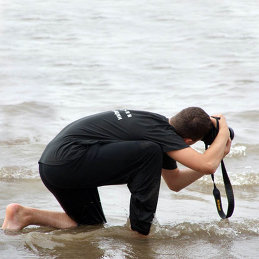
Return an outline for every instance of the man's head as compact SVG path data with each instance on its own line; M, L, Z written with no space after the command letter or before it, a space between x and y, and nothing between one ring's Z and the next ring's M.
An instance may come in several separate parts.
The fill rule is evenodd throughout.
M170 119L170 123L175 129L178 135L179 135L186 140L191 140L187 143L189 144L194 144L191 142L195 142L203 138L210 131L213 126L212 121L211 123L210 117L204 110L198 107L189 107L185 109L184 109L178 113Z

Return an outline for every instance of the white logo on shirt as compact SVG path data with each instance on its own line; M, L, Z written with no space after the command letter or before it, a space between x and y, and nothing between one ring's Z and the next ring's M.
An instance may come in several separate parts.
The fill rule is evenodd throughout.
M126 110L124 110L128 118L129 116L129 118L133 116L132 115L130 112L131 111L129 111L125 109Z
M120 115L119 111L115 110L114 113L119 121L120 120L122 119L121 113Z
M119 111L118 110L114 110L114 114L117 118L118 120L122 120L123 118ZM125 109L124 111L127 116L127 117L131 118L132 116L132 114L130 113L131 112Z

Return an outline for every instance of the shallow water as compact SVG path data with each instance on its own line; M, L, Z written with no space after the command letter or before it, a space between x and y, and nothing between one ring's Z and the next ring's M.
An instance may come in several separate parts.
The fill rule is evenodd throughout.
M44 209L61 210L58 204L39 179L37 162L45 146L66 124L83 116L106 110L122 108L148 110L170 116L188 106L200 106L211 114L223 113L236 134L230 153L225 160L234 191L236 206L233 216L228 220L221 220L217 214L212 193L212 183L210 177L205 177L178 193L171 192L162 181L156 218L151 234L148 238L140 238L131 233L127 224L129 200L130 196L126 186L110 186L100 188L100 194L108 223L102 227L82 227L70 230L57 230L49 228L31 226L17 233L5 233L0 229L0 258L37 258L230 258L258 258L259 228L258 210L259 206L259 141L257 137L259 130L259 69L259 6L256 0L212 3L208 1L144 1L88 1L76 0L72 2L64 1L1 0L0 5L0 123L0 225L4 219L5 207L8 203L15 202ZM226 204L220 170L215 174L216 182L222 193L224 209ZM204 151L203 143L194 146L198 151Z
M16 258L96 258L194 258L198 257L211 258L257 258L258 254L259 228L259 220L256 216L255 208L258 203L258 197L254 194L259 192L259 188L252 190L242 190L242 197L236 197L237 204L235 215L229 220L219 220L215 210L211 195L205 190L198 192L201 186L197 185L182 193L169 193L166 188L162 185L157 215L149 237L145 238L135 235L129 228L127 220L128 213L129 191L123 186L110 186L101 188L100 193L103 198L104 210L107 216L108 223L101 227L83 227L67 230L57 230L45 227L30 227L18 232L0 232L1 238L0 247L2 258L7 258L10 253ZM46 192L43 185L37 180L1 182L1 190L7 195L2 195L1 200L15 200L28 205L46 209L60 210L54 198ZM25 194L20 190L26 190ZM249 197L250 202L245 201ZM3 211L1 208L1 216Z

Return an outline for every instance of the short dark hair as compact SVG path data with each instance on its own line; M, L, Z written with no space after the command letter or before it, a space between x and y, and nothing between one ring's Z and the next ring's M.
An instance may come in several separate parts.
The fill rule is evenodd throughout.
M194 141L200 140L201 139L206 135L208 134L211 129L212 129L213 125L210 119L210 117L204 110L199 107L189 107L184 109L178 113L170 119L170 123L175 129L177 134L181 136L183 138L190 138Z

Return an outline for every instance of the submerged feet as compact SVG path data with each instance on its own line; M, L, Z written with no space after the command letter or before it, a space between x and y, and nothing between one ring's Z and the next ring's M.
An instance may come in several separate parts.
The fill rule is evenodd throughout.
M28 209L27 208L15 203L13 204L9 204L6 209L6 214L4 222L2 226L2 229L7 230L20 230L29 224L27 224L29 217Z

